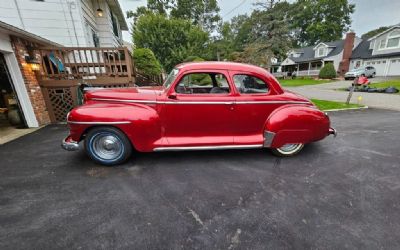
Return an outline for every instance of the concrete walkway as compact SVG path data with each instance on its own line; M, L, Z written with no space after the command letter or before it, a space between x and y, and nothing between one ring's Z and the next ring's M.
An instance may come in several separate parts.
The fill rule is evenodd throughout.
M344 88L350 86L351 81L339 81L335 82L325 84L302 86L298 87L286 87L285 89L295 92L309 98L344 102L347 100L348 92L346 91L337 91L336 89ZM395 110L400 111L400 95L398 94L369 93L363 92L354 92L350 103L358 103L358 97L360 96L363 98L359 104L364 105L371 107L378 108ZM376 78L370 80L373 82L378 82L384 80L382 79Z

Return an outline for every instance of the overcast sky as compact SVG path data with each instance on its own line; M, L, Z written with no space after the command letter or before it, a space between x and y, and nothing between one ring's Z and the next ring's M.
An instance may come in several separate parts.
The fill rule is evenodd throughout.
M352 3L356 5L355 12L352 16L352 28L356 33L359 36L368 31L383 26L388 26L400 23L400 0L348 0ZM250 13L254 9L253 4L258 0L218 0L221 11L221 15L225 21L239 14ZM145 0L119 0L120 3L124 11L137 9L135 7L146 5L147 1ZM130 36L128 32L124 32L124 39L131 42ZM289 0L289 2L293 2L293 0ZM128 20L129 24L132 20Z

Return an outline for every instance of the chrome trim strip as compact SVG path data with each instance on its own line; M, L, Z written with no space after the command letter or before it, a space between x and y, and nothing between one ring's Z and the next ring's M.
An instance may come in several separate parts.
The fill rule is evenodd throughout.
M236 104L309 104L309 102L295 101L237 101Z
M130 103L143 103L150 104L154 104L158 103L156 101L142 100L123 99L116 99L100 98L93 98L90 100L105 101L121 102Z
M152 150L158 152L161 151L179 151L198 150L215 150L234 149L246 149L261 148L264 146L261 144L256 144L252 145L232 145L212 146L198 146L178 147L161 147L155 148Z
M100 124L100 125L102 124L106 125L121 124L129 124L132 122L128 121L123 121L107 122L97 121L91 122L87 122L71 121L67 121L67 123L74 124Z
M143 100L121 99L116 99L98 98L94 98L91 100L104 101L120 102L129 103L133 103L154 104L169 104L167 105L173 104L177 105L196 104L210 104L223 105L244 104L309 104L309 102L295 101L153 101Z
M273 132L268 131L264 131L264 142L263 146L266 147L270 147L272 143L275 136L275 133Z
M208 104L225 105L232 105L236 103L232 101L228 102L218 101L174 101L167 101L165 102L156 102L159 104L169 104L181 105L194 104Z

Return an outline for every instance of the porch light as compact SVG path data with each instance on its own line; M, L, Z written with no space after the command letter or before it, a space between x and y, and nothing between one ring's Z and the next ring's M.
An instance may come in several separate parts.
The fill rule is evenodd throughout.
M97 2L98 8L96 12L97 12L97 16L99 17L103 17L103 11L100 7L99 0L97 0Z
M30 56L26 56L25 59L26 63L30 66L32 71L36 71L40 70L40 64L38 60L36 60L36 58Z
M25 62L30 66L32 71L36 71L40 70L40 63L36 58L34 52L34 47L33 49L32 45L28 45L27 47L26 45L27 53L25 56Z
M103 10L100 8L98 8L97 11L97 16L102 17L103 17Z

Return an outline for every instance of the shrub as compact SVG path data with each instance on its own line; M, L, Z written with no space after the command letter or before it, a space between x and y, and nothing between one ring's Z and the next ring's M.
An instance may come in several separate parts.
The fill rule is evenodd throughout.
M157 76L161 74L162 70L161 66L159 62L156 58L154 54L150 49L146 48L139 48L134 50L133 56L134 60L134 63L138 71L143 74L147 76Z
M331 79L336 77L336 72L333 64L332 63L328 63L320 70L319 74L319 78L324 79Z

